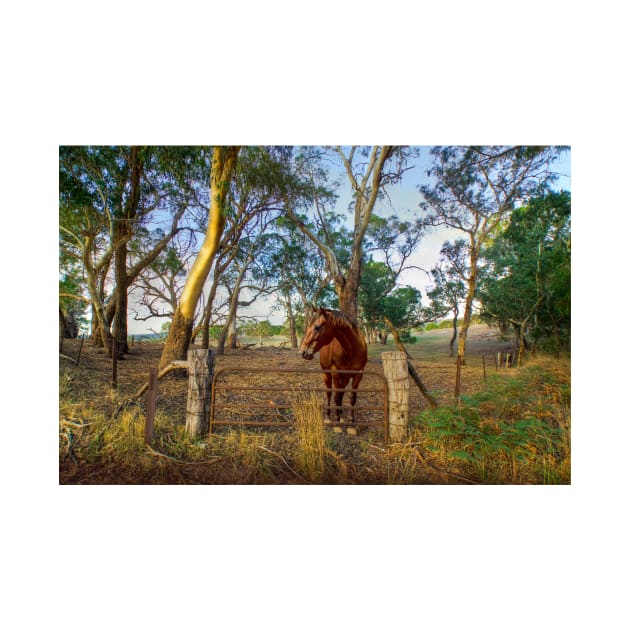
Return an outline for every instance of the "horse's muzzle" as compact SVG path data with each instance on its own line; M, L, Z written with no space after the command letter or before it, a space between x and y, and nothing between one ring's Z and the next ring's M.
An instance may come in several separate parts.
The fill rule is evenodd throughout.
M307 349L301 351L301 355L303 359L308 360L312 360L314 356L314 354L311 350L307 348Z

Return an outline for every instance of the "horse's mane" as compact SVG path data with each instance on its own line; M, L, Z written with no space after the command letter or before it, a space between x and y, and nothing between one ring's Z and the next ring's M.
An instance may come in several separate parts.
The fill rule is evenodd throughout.
M354 330L358 330L358 326L354 323L344 314L340 310L327 309L327 314L332 324L335 326L350 328Z

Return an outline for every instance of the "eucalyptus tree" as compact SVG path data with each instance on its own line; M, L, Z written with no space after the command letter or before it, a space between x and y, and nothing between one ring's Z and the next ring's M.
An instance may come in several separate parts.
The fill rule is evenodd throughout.
M362 269L358 299L361 321L365 329L366 338L369 343L375 343L383 322L382 318L385 310L384 302L386 297L396 286L390 269L384 262L377 262L370 259L363 264Z
M178 303L186 273L186 253L181 251L177 243L171 243L157 258L140 273L133 285L132 292L137 291L140 295L137 302L142 311L136 310L133 314L133 319L137 321L146 321L153 318L172 318Z
M386 263L370 261L365 263L362 273L359 295L359 301L361 320L366 330L366 337L371 344L377 341L386 344L390 325L397 329L405 330L417 325L419 320L421 301L421 294L419 290L410 286L397 286L390 283L389 272Z
M247 147L241 152L229 198L228 223L216 262L210 296L214 295L219 282L227 288L229 306L223 333L219 338L218 351L222 352L227 338L231 344L235 343L236 320L239 307L251 305L259 296L268 294L279 288L274 277L274 253L277 240L273 233L275 223L281 216L283 199L286 190L291 190L295 196L299 194L287 166L286 156L290 153L290 149L283 147ZM241 292L247 292L248 298L241 298Z
M85 287L74 287L78 292L73 295L68 292L60 294L60 298L82 300L92 306L93 338L98 338L106 348L111 349L112 339L105 313L105 282L112 263L115 248L114 235L114 212L112 208L122 186L115 176L117 151L110 147L63 147L59 149L60 157L59 183L60 197L59 219L60 239L60 261L64 264L80 264L85 280Z
M236 347L236 326L238 307L251 306L262 294L267 294L274 289L269 287L270 276L267 272L264 260L269 238L268 230L273 221L274 217L267 213L257 213L254 218L237 244L238 253L233 262L229 272L223 279L223 284L227 288L229 299L229 308L224 326L217 344L217 354L223 354L226 342L230 336L229 344L232 348ZM241 299L241 294L244 290L249 293L248 299Z
M290 333L292 347L297 348L297 335L296 318L301 315L308 321L312 314L312 308L314 304L332 307L338 306L334 292L331 288L332 280L324 259L317 248L297 227L292 221L280 216L276 222L270 243L269 255L267 259L267 271L274 279L278 287L277 298L286 312ZM331 212L325 212L326 224L332 233L328 240L341 259L350 237L348 232L340 221L341 217ZM321 238L327 238L316 222L308 225L310 229ZM308 221L308 217L303 216L302 221Z
M305 206L298 203L288 195L286 199L287 214L295 223L300 231L315 245L324 259L338 298L340 310L353 321L358 321L357 304L365 237L377 199L383 196L386 187L401 180L411 150L390 146L358 147L343 148L338 146L323 152L314 149L304 150L295 158L296 171L311 182L312 198ZM349 207L352 237L344 253L345 260L341 259L333 243L333 233L326 219L323 202L331 196L326 180L326 169L322 160L323 156L336 158L340 163L341 170L345 175L352 191L352 200ZM307 223L300 215L304 210L311 218ZM317 233L309 224L318 226Z
M427 228L426 224L420 217L413 220L402 220L395 214L383 217L372 213L366 234L366 242L364 248L367 253L378 253L389 270L393 283L397 282L399 276L406 270L419 267L409 264L410 257L418 248Z
M480 284L481 313L483 318L516 329L519 363L529 342L544 342L556 351L569 345L571 316L570 301L570 202L570 192L553 192L531 199L527 205L514 211L509 222L493 242L482 252L485 263Z
M81 259L89 297L82 296L92 304L94 338L111 353L115 337L119 352L126 350L128 288L146 266L152 263L179 230L179 224L187 205L187 185L191 167L199 150L182 147L135 147L60 147L60 231L64 241L73 245L76 257ZM148 245L147 241L133 249L129 243L147 233L147 226L159 212L170 226Z
M457 338L457 327L460 303L466 298L466 284L469 280L470 270L467 263L468 255L468 246L465 240L459 239L451 243L447 241L443 245L440 252L441 256L438 262L430 271L433 282L433 287L427 291L427 297L430 301L428 306L423 309L423 322L435 321L444 317L452 312L452 334L449 344L449 355L454 356L454 345Z
M408 329L419 324L420 319L421 295L419 290L410 286L397 286L392 279L391 269L386 263L374 261L370 259L363 264L358 300L361 321L364 326L368 342L375 343L378 339L381 343L386 344L388 333L388 326L387 321L397 329Z
M85 279L80 259L73 250L72 244L65 240L61 239L60 244L59 285L59 301L60 337L71 338L76 338L79 331L79 325L85 321L83 315L86 306L83 297L87 291L85 284Z
M160 367L164 367L174 360L185 358L191 339L196 308L204 286L214 260L226 222L226 200L233 177L240 147L230 146L216 146L213 150L210 174L210 201L207 231L199 252L187 276L183 290L173 318L160 360Z
M419 187L424 197L421 207L425 210L427 225L444 225L463 232L468 241L469 267L463 318L458 344L458 356L464 361L468 328L471 322L473 302L477 286L481 249L496 231L502 222L508 219L513 209L541 190L554 176L548 168L561 151L555 147L513 146L480 146L462 147L453 146L449 147L434 147L431 151L432 163L426 174L431 178L431 183Z
M129 176L128 193L120 213L116 216L115 285L115 313L113 323L113 332L121 352L127 350L128 295L131 284L147 266L153 263L181 229L180 221L195 199L195 188L200 185L205 175L203 168L207 161L206 149L199 147L130 147L128 160ZM165 230L161 229L147 230L146 225L158 214L166 216L170 226ZM150 238L134 243L135 237L139 238L148 232L152 233Z

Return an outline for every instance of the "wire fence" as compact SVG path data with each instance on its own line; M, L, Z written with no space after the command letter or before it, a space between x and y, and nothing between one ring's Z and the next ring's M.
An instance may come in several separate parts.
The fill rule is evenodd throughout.
M78 350L76 357L72 357L70 354L64 353L64 337L60 335L59 348L59 355L63 358L72 362L75 366L79 365L84 342L85 334L80 335L80 342Z

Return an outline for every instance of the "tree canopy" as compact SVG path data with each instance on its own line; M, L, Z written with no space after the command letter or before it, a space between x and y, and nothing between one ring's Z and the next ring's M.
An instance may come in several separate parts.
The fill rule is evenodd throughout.
M551 190L554 175L549 168L561 150L554 147L434 147L429 151L430 163L423 181L417 167L418 147L289 147L285 146L197 147L60 146L59 161L60 321L91 324L93 341L124 354L128 321L171 320L163 362L180 357L196 334L206 347L212 336L221 346L240 329L265 337L271 312L282 313L294 347L314 304L339 308L360 324L371 342L387 339L386 320L402 331L427 322L452 317L455 339L459 312L464 312L460 346L475 307L486 321L515 330L523 344L556 349L568 347L570 336L570 193ZM433 268L421 270L414 261L428 233L442 227L451 229ZM398 206L396 187L414 179L419 182L411 206ZM254 322L245 309L262 303Z

